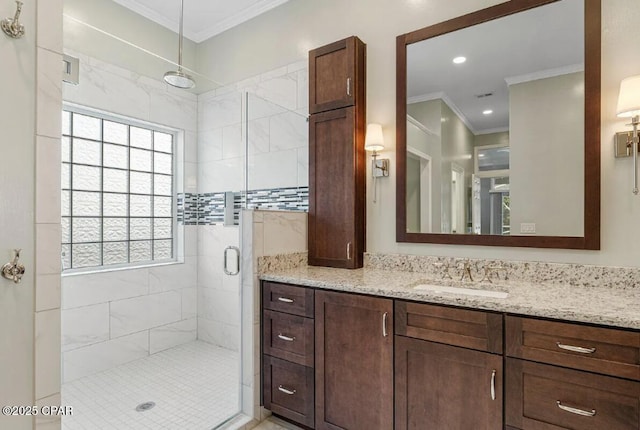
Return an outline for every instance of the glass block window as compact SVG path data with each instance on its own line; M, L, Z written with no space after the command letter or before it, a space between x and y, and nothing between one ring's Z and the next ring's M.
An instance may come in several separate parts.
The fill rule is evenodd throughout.
M74 269L172 260L174 252L174 214L173 181L175 132L97 114L64 110L62 117L63 124L62 149L62 244L64 269Z

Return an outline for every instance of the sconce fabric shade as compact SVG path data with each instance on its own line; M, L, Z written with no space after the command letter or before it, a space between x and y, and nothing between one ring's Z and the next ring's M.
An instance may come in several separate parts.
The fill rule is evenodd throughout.
M621 81L617 108L617 117L632 117L640 114L640 75L630 77L626 78Z
M380 151L384 149L384 142L382 130L382 126L379 124L368 124L366 133L365 144L365 151Z

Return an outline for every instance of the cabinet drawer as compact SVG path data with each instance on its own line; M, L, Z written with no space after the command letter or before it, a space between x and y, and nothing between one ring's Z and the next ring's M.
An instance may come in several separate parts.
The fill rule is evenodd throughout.
M502 314L453 308L435 305L396 301L395 305L396 325L396 334L441 343L495 353L502 354L503 318Z
M266 310L263 312L263 352L269 355L307 366L313 366L314 360L314 320L304 317Z
M265 355L263 355L263 401L265 408L269 409L275 413L310 427L314 425L314 369Z
M507 316L506 321L506 352L508 356L584 370L632 379L640 381L640 333L615 329L584 326L576 324Z
M265 281L263 283L263 308L298 315L312 318L314 313L314 294L313 289Z
M640 422L640 383L626 380L509 358L507 362L506 383L506 425L522 429L533 429L628 430L637 430Z

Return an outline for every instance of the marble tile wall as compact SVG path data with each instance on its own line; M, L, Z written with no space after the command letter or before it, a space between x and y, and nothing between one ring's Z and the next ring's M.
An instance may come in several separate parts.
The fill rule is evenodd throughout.
M243 402L242 409L245 414L260 421L265 418L265 410L260 407L260 302L258 272L258 260L265 256L272 256L282 254L303 253L307 251L307 222L308 216L307 212L248 210L243 210L241 215L242 241L242 249L247 250L242 257L242 295L243 317L242 324Z
M248 167L248 190L259 190L289 187L308 187L308 126L306 119L308 108L308 87L307 64L303 61L239 82L202 94L198 98L198 158L199 164L198 179L199 193L214 193L228 191L238 191L245 188L244 173ZM247 117L248 127L243 130L243 121ZM245 147L248 147L247 162L245 166ZM242 96L245 91L249 93L247 99Z
M179 225L177 233L179 263L126 270L62 276L62 355L63 381L66 382L197 339L197 240L197 225ZM65 52L80 59L80 85L64 84L62 89L65 102L168 126L185 131L175 157L180 168L175 180L180 193L195 193L197 189L196 179L197 163L197 96L184 91L178 91L162 83L77 52Z

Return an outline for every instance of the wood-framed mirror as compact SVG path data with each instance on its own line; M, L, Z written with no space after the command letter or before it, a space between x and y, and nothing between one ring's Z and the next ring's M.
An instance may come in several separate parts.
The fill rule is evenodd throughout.
M600 250L600 118L601 0L512 0L397 37L397 106L396 110L397 146L396 238L398 242Z

